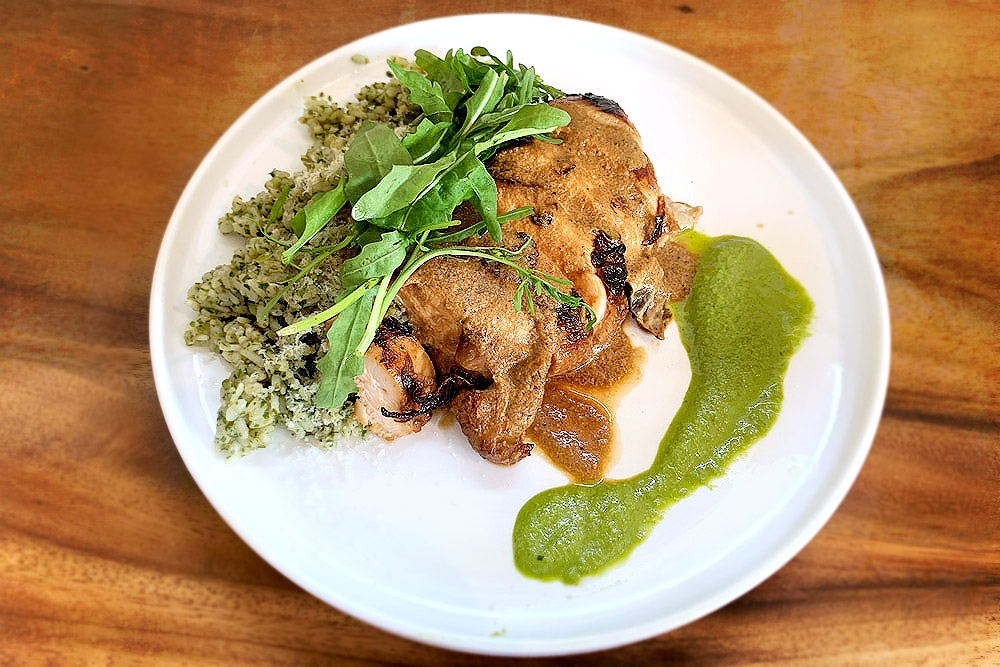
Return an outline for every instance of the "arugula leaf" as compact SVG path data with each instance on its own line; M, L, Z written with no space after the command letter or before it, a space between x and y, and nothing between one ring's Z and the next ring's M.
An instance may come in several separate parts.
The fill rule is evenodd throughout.
M391 231L382 234L379 241L366 244L355 257L345 260L340 269L339 274L343 290L351 290L370 280L377 280L388 274L392 273L405 261L409 242L399 231Z
M495 182L484 164L469 150L440 173L437 178L426 191L408 206L377 222L384 227L415 233L429 229L453 226L452 219L455 210L463 201L470 201L482 217L489 229L495 229L499 237L499 224L497 220L497 194Z
M499 103L496 111L484 114L480 117L472 136L484 135L499 128L513 117L521 107L521 105L516 105L508 107L504 107Z
M354 353L365 333L377 290L373 287L364 292L363 296L354 302L335 319L327 332L329 347L328 351L317 363L321 378L316 397L316 405L321 408L338 409L345 403L349 395L357 391L357 386L354 378L362 374L364 369L363 356Z
M415 64L426 72L429 79L438 83L441 88L446 103L450 109L454 110L466 93L470 92L468 82L463 70L455 68L453 64L454 60L451 50L443 59L428 51L421 49L415 52Z
M440 173L455 161L455 155L449 154L432 163L421 165L394 165L388 174L373 188L364 194L354 205L351 215L357 220L374 220L385 217L396 211L403 209L417 199L437 178Z
M462 49L458 49L453 56L453 67L457 69L461 69L468 83L470 90L480 85L488 70L493 69L489 65L478 60L471 55L465 53Z
M521 73L521 77L518 83L517 92L517 100L519 105L527 105L534 101L532 92L535 88L536 76L534 67L522 68Z
M502 233L497 215L498 197L498 192L495 180L478 157L472 156L469 161L474 161L471 168L466 176L466 181L474 194L473 203L480 214L490 236L494 242L500 242Z
M346 181L342 180L337 187L320 195L314 199L296 214L291 222L293 231L297 226L296 219L301 218L301 230L298 234L298 240L282 253L282 261L286 264L290 263L295 254L324 227L343 206L346 202L345 189Z
M356 239L353 246L357 248L362 248L369 243L378 242L381 238L383 230L370 224L365 221L355 221L355 229L357 233Z
M344 166L349 178L344 191L351 202L357 202L359 198L372 188L387 175L394 165L406 165L412 163L411 154L393 130L383 124L365 120L360 126L354 138L344 155Z
M486 73L479 87L469 100L464 103L465 117L462 125L457 134L459 140L465 136L483 113L488 113L495 108L503 95L508 79L505 73L498 74L490 68Z
M289 221L289 226L296 238L301 236L305 228L305 213L304 208L298 211Z
M507 142L533 135L546 134L557 128L568 124L570 120L569 114L562 110L543 103L537 103L521 107L514 113L504 126L485 141L477 142L475 146L477 154L482 154Z
M453 117L453 109L449 105L439 82L430 80L424 75L414 71L405 69L391 61L386 61L395 76L409 91L409 99L420 107L428 118L435 122L442 121L451 121Z
M412 159L412 163L422 163L430 159L440 147L445 136L452 126L449 122L434 123L425 117L418 125L414 132L404 137L402 142Z

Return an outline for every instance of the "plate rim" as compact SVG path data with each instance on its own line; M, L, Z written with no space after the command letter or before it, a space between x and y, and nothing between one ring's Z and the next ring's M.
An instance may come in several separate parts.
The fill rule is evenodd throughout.
M855 481L872 446L881 418L888 386L891 346L888 299L877 255L864 222L845 187L825 159L795 126L762 97L724 71L670 44L618 27L580 19L537 13L492 12L443 16L399 25L354 39L310 61L280 81L240 114L208 151L188 181L169 220L157 256L150 293L150 350L157 395L174 443L201 492L220 516L260 557L311 595L365 622L408 639L448 649L503 656L541 656L568 655L621 646L667 632L705 616L753 589L794 558L820 531L837 510ZM195 186L245 120L307 74L332 59L351 55L364 40L390 37L392 33L439 28L444 24L469 21L530 20L575 26L586 30L609 31L619 38L639 43L642 47L663 50L698 70L701 77L708 76L751 97L760 109L768 113L820 169L836 197L850 216L864 249L863 266L874 281L869 282L875 298L874 329L877 335L873 348L878 363L869 392L874 399L860 428L858 444L846 464L846 470L805 525L794 529L794 538L783 542L784 547L759 564L749 575L705 598L681 619L658 618L609 633L592 635L585 641L557 641L453 635L438 630L433 636L404 623L391 623L346 599L333 601L316 592L317 585L309 574L270 560L266 544L240 530L211 492L181 442L179 423L183 418L166 399L169 379L165 361L156 351L164 348L164 274L181 215L187 207Z

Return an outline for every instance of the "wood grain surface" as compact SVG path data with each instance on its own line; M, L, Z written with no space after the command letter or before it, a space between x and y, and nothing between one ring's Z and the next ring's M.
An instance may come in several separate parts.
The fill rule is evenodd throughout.
M675 45L728 72L754 89L799 127L837 171L862 213L881 259L891 304L893 357L888 401L873 449L854 487L832 520L798 557L759 587L716 613L668 634L620 649L563 659L525 661L575 664L1000 664L1000 156L1000 7L994 0L956 2L691 0L669 2L370 0L363 4L287 1L232 3L224 0L1 1L0 6L0 519L0 664L224 664L465 665L506 662L435 649L397 638L330 608L288 582L245 545L211 508L185 469L165 426L152 382L147 329L148 297L157 247L177 198L200 160L228 125L267 89L310 60L366 33L428 17L483 11L526 11L584 18L629 29Z

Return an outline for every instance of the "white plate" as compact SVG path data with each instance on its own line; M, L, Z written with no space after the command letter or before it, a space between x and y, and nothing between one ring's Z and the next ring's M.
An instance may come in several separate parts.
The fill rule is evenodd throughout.
M487 654L548 655L603 649L651 637L710 613L756 586L793 557L826 523L856 477L874 436L887 385L889 352L888 308L877 261L862 221L835 174L794 127L752 92L719 71L673 47L617 29L563 18L517 15L478 15L446 18L401 26L349 44L306 66L265 95L226 132L193 175L167 228L156 267L151 298L151 348L156 384L168 426L187 467L211 503L248 544L292 581L333 606L393 633L434 645ZM216 224L235 194L254 195L275 167L294 171L309 138L297 121L305 97L322 91L345 100L362 84L384 77L386 57L478 45L535 66L548 82L570 92L594 92L619 101L641 133L663 189L672 198L704 206L701 231L752 236L766 245L811 294L817 307L811 335L790 363L783 411L773 430L711 488L701 489L669 511L650 537L622 564L575 587L526 579L514 569L510 542L515 513L530 496L566 480L537 456L506 470L481 461L455 428L434 423L420 434L388 446L370 440L327 453L280 434L271 448L228 463L213 450L213 429L224 365L211 355L184 346L182 332L192 314L184 305L185 292L206 270L229 259L234 242L219 235ZM687 386L690 371L674 327L664 342L649 341L645 380L624 400L618 415L626 450L615 477L646 468ZM353 54L367 55L371 63L360 67L350 60Z

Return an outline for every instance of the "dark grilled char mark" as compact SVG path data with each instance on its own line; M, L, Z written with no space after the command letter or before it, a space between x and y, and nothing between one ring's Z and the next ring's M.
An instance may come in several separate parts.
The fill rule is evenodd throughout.
M588 331L582 315L583 310L581 306L573 307L567 304L558 304L555 312L556 318L556 324L559 328L565 334L567 339L570 343L574 343L583 339L588 335ZM573 290L571 295L579 296L577 292Z
M381 409L383 416L401 421L407 421L421 415L430 414L435 410L449 404L462 389L483 390L489 388L493 383L492 379L468 370L456 365L451 370L439 383L437 389L432 393L422 396L411 396L414 402L421 407L414 410L395 412L390 411L383 407ZM409 388L404 384L404 388L409 394Z
M566 96L565 99L570 100L582 100L586 101L601 111L615 116L627 122L630 122L627 116L618 103L608 98L591 93L584 93L582 94L571 94Z
M597 230L595 237L591 260L596 269L599 276L612 296L620 296L625 293L628 273L625 261L625 245L620 241L615 241L602 230Z
M410 399L419 405L422 398L433 394L433 385L429 383L427 379L414 372L412 360L408 355L391 342L401 337L413 338L413 328L408 322L404 322L391 317L386 317L376 331L372 344L381 350L381 364L387 368L393 368L397 370L400 384ZM391 417L383 406L382 413Z
M404 322L392 317L385 317L376 332L372 343L384 348L386 343L399 336L413 336L413 328L408 322Z
M551 212L543 211L544 212L534 213L530 216L531 222L539 226L547 226L553 223L554 216Z
M373 339L373 344L381 349L381 363L384 367L398 369L400 382L407 393L411 398L426 391L425 383L419 381L413 372L412 361L395 346L391 344L393 340L402 337L412 337L413 331L411 325L387 316L377 330Z
M661 195L658 199L656 216L655 217L654 226L647 238L643 241L642 245L646 246L653 245L662 235L665 230L666 212L666 205L665 198Z

